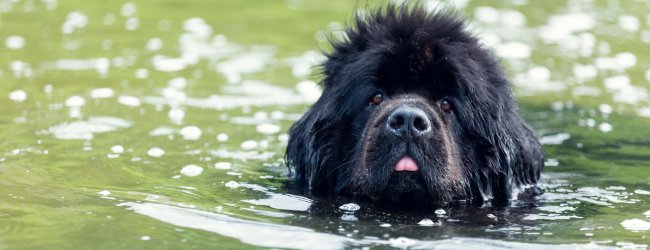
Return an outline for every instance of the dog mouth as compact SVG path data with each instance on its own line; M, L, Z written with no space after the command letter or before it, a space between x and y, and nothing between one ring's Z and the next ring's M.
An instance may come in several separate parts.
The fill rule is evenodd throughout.
M407 154L398 160L398 161L395 165L394 170L397 172L412 172L419 171L419 167L415 160L409 156Z

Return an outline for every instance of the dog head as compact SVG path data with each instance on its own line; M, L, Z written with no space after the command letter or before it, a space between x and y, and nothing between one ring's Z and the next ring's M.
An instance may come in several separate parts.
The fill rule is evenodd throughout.
M296 183L313 192L352 193L378 200L414 200L426 203L442 203L454 200L473 199L487 200L491 199L508 200L517 189L537 182L542 166L541 145L520 116L509 85L497 61L465 28L465 21L453 13L442 11L427 12L420 6L390 6L363 17L356 16L353 26L347 30L347 40L333 43L333 50L323 65L323 92L320 98L291 129L286 157L288 164L294 166Z

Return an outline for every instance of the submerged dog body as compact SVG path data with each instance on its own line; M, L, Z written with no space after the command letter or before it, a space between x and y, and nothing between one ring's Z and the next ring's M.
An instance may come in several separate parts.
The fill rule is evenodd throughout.
M286 154L287 163L294 168L295 184L312 193L338 195L352 194L377 200L395 201L410 200L426 203L445 203L457 200L508 201L520 189L535 185L539 178L543 162L541 146L534 134L520 116L509 85L498 63L488 51L480 45L477 39L465 30L465 22L453 14L440 11L428 12L420 7L390 6L364 17L356 16L354 26L346 30L347 40L332 43L334 48L323 65L323 91L319 100L292 126Z

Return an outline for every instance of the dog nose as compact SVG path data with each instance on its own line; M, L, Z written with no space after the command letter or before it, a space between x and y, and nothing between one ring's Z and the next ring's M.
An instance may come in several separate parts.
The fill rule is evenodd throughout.
M387 120L387 126L388 130L392 132L401 137L409 137L414 138L419 137L430 132L431 130L431 123L428 117L425 112L421 109L412 107L399 107L390 114Z

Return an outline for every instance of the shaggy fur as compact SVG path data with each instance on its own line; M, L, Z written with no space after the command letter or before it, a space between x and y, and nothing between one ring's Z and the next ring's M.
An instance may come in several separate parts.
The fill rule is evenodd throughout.
M378 201L412 201L438 204L461 200L484 201L508 201L521 189L535 186L543 166L543 157L540 143L520 115L508 82L494 56L466 31L465 21L453 13L445 11L428 12L421 6L389 6L364 16L355 16L353 25L346 30L347 40L332 43L333 49L322 66L324 75L322 97L290 128L290 138L286 153L287 164L292 167L296 186L309 193L331 195L354 195ZM389 123L398 109L418 115L421 129L426 132L416 136L396 133ZM396 163L406 155L417 161L418 171L395 171ZM375 105L371 102L378 93L384 101Z

